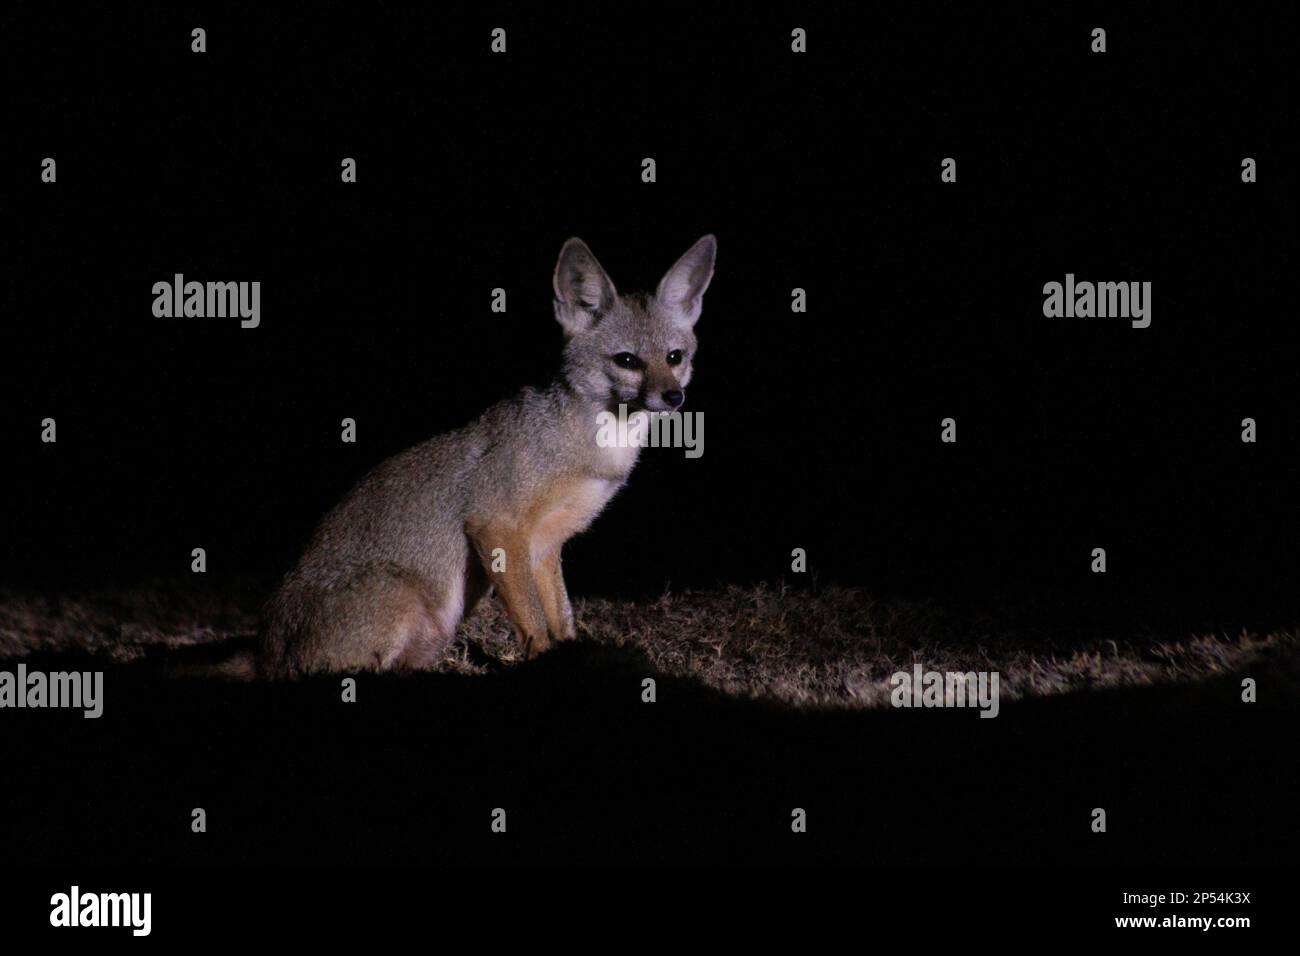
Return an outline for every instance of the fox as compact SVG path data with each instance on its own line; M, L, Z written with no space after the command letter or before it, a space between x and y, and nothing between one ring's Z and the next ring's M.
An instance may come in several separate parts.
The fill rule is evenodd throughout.
M561 549L570 538L586 530L628 479L638 459L640 444L606 447L596 441L603 415L624 406L629 419L680 410L698 346L694 331L714 271L717 241L711 233L698 239L665 273L653 292L620 293L587 245L575 236L562 245L552 278L553 310L564 340L560 370L545 388L528 387L487 409L476 421L395 454L367 473L319 523L300 557L264 606L253 658L258 677L279 679L331 672L423 670L438 665L454 640L459 623L491 589L502 601L521 653L526 661L577 635L575 618L562 573Z

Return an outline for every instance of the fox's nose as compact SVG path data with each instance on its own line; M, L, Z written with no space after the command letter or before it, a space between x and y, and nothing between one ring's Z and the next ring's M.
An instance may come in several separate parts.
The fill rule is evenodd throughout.
M680 407L684 401L684 392L679 389L672 389L662 392L662 398L667 404L673 408Z

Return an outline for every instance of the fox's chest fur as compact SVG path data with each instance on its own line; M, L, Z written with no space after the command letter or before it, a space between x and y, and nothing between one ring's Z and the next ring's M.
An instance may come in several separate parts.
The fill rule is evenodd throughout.
M534 561L550 552L578 533L585 531L627 480L636 462L640 448L634 444L603 447L593 445L584 468L579 472L551 482L530 511L530 550Z
M551 552L573 536L587 529L620 487L622 483L594 477L577 479L557 487L538 503L529 537L530 552L534 562Z

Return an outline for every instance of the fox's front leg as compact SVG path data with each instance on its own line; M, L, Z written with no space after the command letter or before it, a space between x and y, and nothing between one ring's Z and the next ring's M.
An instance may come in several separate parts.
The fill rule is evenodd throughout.
M574 616L562 575L560 550L557 546L553 551L541 560L533 571L542 602L551 638L557 641L573 640L576 636Z
M510 529L487 528L480 531L470 531L469 535L488 575L506 607L522 651L530 659L549 648L551 641L548 635L545 608L531 569L529 543L526 537Z

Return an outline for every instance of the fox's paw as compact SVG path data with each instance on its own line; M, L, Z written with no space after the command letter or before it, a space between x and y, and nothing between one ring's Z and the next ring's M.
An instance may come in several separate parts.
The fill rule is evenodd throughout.
M523 640L523 648L525 659L532 660L552 647L553 643L548 635L537 635L531 637L525 636Z

